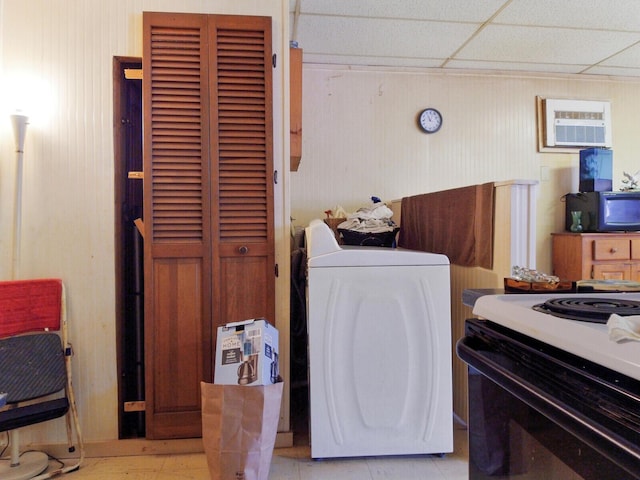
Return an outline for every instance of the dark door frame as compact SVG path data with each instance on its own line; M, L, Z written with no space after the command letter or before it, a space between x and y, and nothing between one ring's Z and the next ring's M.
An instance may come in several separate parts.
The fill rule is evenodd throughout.
M127 227L131 213L127 211L128 198L131 194L128 182L141 182L139 188L142 189L142 179L129 179L129 172L132 161L131 152L140 150L139 171L142 171L142 112L141 80L134 80L125 78L125 69L142 69L142 58L117 56L113 60L112 72L113 78L114 181L115 268L116 336L118 384L118 424L119 438L144 437L144 360L143 343L143 312L132 313L144 300L131 298L131 278L138 266L132 264L131 257L138 254L133 252L131 238L137 234ZM131 82L140 82L140 93L138 99L137 86L133 90ZM140 111L140 119L130 118L136 110ZM131 316L140 318L136 325L132 325ZM134 240L133 245L141 245L141 238ZM137 164L137 158L132 162ZM130 353L137 350L135 354Z

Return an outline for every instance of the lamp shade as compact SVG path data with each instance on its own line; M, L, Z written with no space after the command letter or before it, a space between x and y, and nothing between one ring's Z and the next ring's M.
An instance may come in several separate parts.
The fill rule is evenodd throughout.
M15 137L16 151L20 152L24 152L24 145L28 120L28 116L20 114L12 114L11 119L12 123Z

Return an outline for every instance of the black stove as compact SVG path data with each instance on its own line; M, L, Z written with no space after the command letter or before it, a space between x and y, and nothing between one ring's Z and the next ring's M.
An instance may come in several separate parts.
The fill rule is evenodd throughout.
M469 365L469 480L530 478L552 480L640 480L640 385L639 381L490 321L481 319L468 319L465 324L465 336L457 342L456 350L459 357ZM610 303L610 300L591 298L590 302ZM639 302L633 302L632 310L639 308ZM611 309L600 304L596 309Z
M550 314L562 318L581 321L606 324L611 314L615 314L623 316L640 315L640 301L636 301L619 298L575 297L560 297L550 299L541 304L534 305L533 309L540 312Z

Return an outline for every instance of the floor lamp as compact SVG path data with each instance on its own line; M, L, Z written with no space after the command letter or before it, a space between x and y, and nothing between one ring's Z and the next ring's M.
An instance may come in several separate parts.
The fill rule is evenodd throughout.
M21 114L13 114L11 118L15 138L16 152L16 171L14 197L12 268L11 278L15 280L19 279L22 202L22 186L24 146L28 121L28 116ZM5 480L24 480L32 478L44 471L48 465L48 457L44 452L30 451L19 454L19 433L17 429L9 432L10 442L10 465L0 465L0 479Z
M14 196L13 240L12 263L12 279L19 279L20 252L21 232L22 200L23 166L24 146L28 121L28 116L20 114L12 114L11 119L14 133L16 150L16 170Z

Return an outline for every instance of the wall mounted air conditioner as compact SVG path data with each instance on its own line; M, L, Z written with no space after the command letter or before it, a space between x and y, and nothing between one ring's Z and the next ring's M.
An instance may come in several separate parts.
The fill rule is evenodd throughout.
M543 99L544 119L544 147L612 147L610 102L552 99Z

